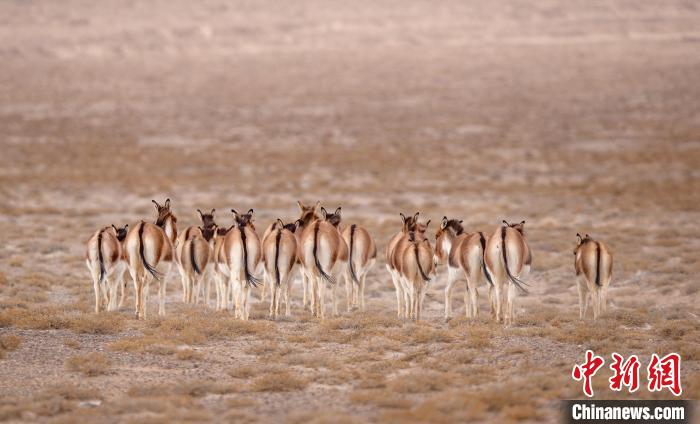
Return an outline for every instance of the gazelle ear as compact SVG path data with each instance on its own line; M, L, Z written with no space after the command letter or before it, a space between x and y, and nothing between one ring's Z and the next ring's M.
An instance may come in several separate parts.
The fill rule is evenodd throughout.
M430 218L425 224L426 229L427 228L431 222Z
M524 225L526 221L524 220L522 221L521 221L520 225Z
M169 210L170 206L170 200L168 197L165 202L164 207L168 208Z
M413 219L416 223L418 219L418 217L420 212L416 212L413 217Z
M590 238L589 234L584 235L587 237L585 238Z
M303 223L303 221L301 219L297 219L294 224L295 224L295 232Z
M341 214L341 208L340 206L335 210L334 214L340 216Z
M305 206L301 201L297 201L297 203L301 211L304 211L305 207Z
M118 231L117 227L113 224L111 225L114 230L117 231Z
M124 227L124 229L127 229L129 226L127 223Z
M509 226L508 222L505 220L503 220L502 223L507 226Z
M314 211L318 210L319 206L320 208L321 202L319 201L318 200L314 206Z
M203 233L204 232L204 228L200 226L198 226L199 230Z
M157 209L160 209L160 205L157 203L158 202L152 199L152 201Z
M580 242L582 241L582 238L580 234L578 232L576 235L579 243Z
M402 213L400 213L400 218L401 216L402 222L404 222L405 224L406 219L405 215Z
M459 220L459 224L462 224L463 222L463 220Z
M448 218L445 216L444 216L441 223L441 229L447 228L446 227L448 222Z
M215 209L212 209L210 213L212 216L214 215L215 211Z
M238 216L238 214L236 210L235 209L231 209L231 212L236 216Z
M203 218L203 215L200 209L197 209L198 214L199 212L200 218Z
M279 218L277 218L276 222L279 226L280 227L284 227L283 221Z
M254 214L254 210L252 208L248 210L247 214L252 215Z
M325 220L327 216L327 212L325 208L323 207L321 207L321 210L322 216Z

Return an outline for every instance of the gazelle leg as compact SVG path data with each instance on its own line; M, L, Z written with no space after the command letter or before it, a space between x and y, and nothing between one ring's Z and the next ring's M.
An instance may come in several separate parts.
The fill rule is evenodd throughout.
M403 314L403 304L404 300L403 291L394 272L387 266L391 276L393 285L394 285L397 299L397 314L400 319Z
M448 279L447 284L445 288L445 321L449 320L451 316L452 309L451 304L451 298L454 285L457 280L453 277L452 272L448 272Z
M365 293L366 275L366 271L362 276L360 281L359 296L360 308L363 313L365 310Z
M101 297L101 292L99 280L99 277L94 275L94 272L93 274L93 282L95 298L95 312L97 315L100 311Z
M275 299L277 294L277 290L275 286L273 284L270 288L270 300L269 317L274 319L275 317L276 319L275 312Z
M347 305L347 312L350 312L352 307L353 301L353 282L351 278L350 279L348 275L345 275L345 285Z
M302 282L303 300L302 305L304 309L307 305L308 305L309 301L307 298L308 292L308 280L306 274L303 272L301 272L302 276Z
M290 311L290 300L291 280L290 276L287 276L284 288L285 304L285 316L290 316L291 312Z
M579 279L577 282L579 297L579 316L582 321L585 317L588 301L588 292L587 288L584 283Z
M470 300L470 290L469 285L467 281L465 281L465 290L463 296L465 308L465 317L470 318L472 314Z

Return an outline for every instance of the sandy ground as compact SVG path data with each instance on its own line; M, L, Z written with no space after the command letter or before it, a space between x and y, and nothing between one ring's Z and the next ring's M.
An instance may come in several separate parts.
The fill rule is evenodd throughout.
M568 374L589 346L600 353L648 354L676 351L683 355L684 399L700 394L698 324L700 224L700 7L693 1L517 2L350 2L207 2L3 2L0 6L0 308L0 333L7 345L0 361L0 419L27 421L152 421L237 419L251 421L415 421L508 420L557 421L558 399L581 397L580 386ZM195 209L216 208L219 223L230 223L229 209L255 208L259 232L275 218L296 218L296 200L343 207L344 222L366 225L381 249L401 224L397 214L417 211L437 224L443 215L463 219L468 230L492 231L503 219L524 220L534 259L530 294L518 299L518 323L506 329L491 322L481 295L482 318L465 321L461 287L454 294L455 320L443 322L444 267L428 293L424 324L397 321L393 289L382 257L369 278L366 314L355 311L321 323L300 307L300 286L295 284L293 316L276 324L266 319L266 305L254 301L253 322L244 325L204 307L183 306L177 272L169 279L166 319L133 320L131 287L128 307L100 319L92 315L92 289L83 260L85 240L100 226L155 218L150 200L171 198L180 229L196 223ZM589 233L611 245L616 256L609 315L598 323L579 321L572 253L576 232ZM596 398L626 397L609 391L603 375L597 382ZM107 363L91 373L70 362ZM120 340L135 340L139 349L119 345ZM633 397L670 397L641 391ZM155 313L155 291L149 309Z

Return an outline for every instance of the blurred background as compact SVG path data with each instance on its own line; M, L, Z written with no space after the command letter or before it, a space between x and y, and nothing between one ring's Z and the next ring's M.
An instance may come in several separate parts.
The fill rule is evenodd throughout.
M419 211L436 224L444 215L464 219L467 230L491 230L504 219L527 220L541 290L561 284L572 290L570 252L577 232L590 232L622 252L618 270L634 285L639 268L691 272L697 267L689 252L698 251L700 141L700 5L697 1L492 2L316 1L84 1L7 1L0 3L0 184L3 242L0 257L6 264L23 253L35 258L38 265L84 278L83 243L97 227L153 218L151 199L171 199L182 226L196 223L195 208L217 208L220 222L229 223L229 208L255 208L260 227L279 217L287 221L297 216L296 200L343 207L345 221L366 224L379 241L379 249L400 224L398 213ZM660 276L661 290L679 290L668 282L688 282L684 273Z

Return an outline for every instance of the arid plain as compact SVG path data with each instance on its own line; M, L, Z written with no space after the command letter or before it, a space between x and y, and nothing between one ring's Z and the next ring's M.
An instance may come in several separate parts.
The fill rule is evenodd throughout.
M504 2L270 2L177 1L89 2L1 2L0 16L0 420L62 422L88 421L127 422L219 421L352 422L558 421L559 399L581 398L581 387L569 374L588 347L607 357L612 352L640 355L644 367L650 353L681 353L684 399L700 395L700 280L700 4L690 1ZM322 322L300 308L300 284L294 284L292 317L272 322L256 291L249 323L202 306L182 305L179 277L174 270L168 283L167 317L156 317L156 291L151 294L147 321L133 319L133 287L128 285L128 308L95 316L92 287L84 261L85 242L96 228L155 219L151 199L171 198L180 228L197 223L195 209L216 208L218 223L231 224L230 208L255 209L258 232L276 218L297 218L296 200L343 208L344 222L366 225L381 250L400 225L399 211L432 218L430 236L443 215L463 219L467 230L492 231L503 219L524 220L533 255L529 294L518 299L516 324L506 328L491 321L483 288L479 320L465 320L461 286L454 291L454 319L443 321L444 267L428 289L425 320L418 324L397 319L393 288L381 256L367 283L367 312L343 312ZM572 255L577 231L606 241L616 254L608 314L599 321L580 321ZM596 399L631 397L607 389L608 366L595 377ZM634 398L669 398L641 389Z

